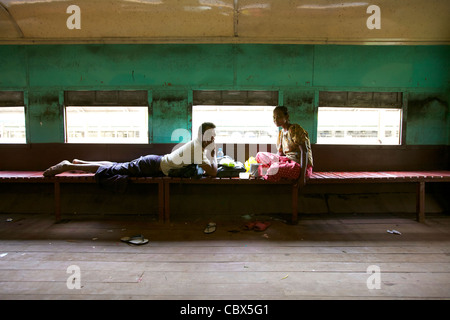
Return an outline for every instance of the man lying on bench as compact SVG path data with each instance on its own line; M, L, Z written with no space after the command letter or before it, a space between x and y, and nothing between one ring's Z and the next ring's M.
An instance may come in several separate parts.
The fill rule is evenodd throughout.
M205 122L199 128L197 137L171 153L162 156L158 155L147 155L128 162L118 163L107 161L87 161L75 159L72 162L65 160L51 167L44 171L43 176L50 177L68 171L82 171L95 174L96 181L102 186L117 192L123 192L126 188L129 177L160 177L169 175L170 169L179 169L192 164L198 164L208 176L216 177L218 165L217 167L215 138L216 134L215 130L216 126L213 123Z

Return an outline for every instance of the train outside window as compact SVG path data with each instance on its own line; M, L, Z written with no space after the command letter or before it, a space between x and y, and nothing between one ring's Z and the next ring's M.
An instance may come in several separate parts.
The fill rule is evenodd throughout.
M25 108L22 106L13 106L11 107L0 107L0 143L26 143L25 118Z
M277 139L278 129L273 122L273 110L276 106L241 106L219 105L194 105L192 109L192 124L193 132L197 132L197 128L204 122L213 122L216 126L216 143L221 144L247 143L250 144L273 144Z
M398 108L393 109L383 108L364 108L342 107L318 107L317 144L338 144L361 145L401 145L401 132L402 110Z
M66 143L132 143L148 143L148 106L143 106L65 106L66 139Z

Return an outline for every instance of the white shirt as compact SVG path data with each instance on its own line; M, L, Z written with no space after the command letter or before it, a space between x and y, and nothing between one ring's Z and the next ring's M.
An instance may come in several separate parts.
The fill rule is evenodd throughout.
M170 169L178 169L191 164L206 164L211 165L210 160L206 157L206 153L208 149L202 150L202 146L201 142L197 139L195 139L174 150L169 154L164 155L161 160L160 167L161 165L161 171L167 176Z

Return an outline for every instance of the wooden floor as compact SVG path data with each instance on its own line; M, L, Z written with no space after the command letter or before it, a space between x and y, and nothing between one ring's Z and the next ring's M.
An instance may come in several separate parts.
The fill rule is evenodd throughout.
M169 224L163 224L144 217L78 217L55 224L51 215L15 215L0 214L0 299L186 299L190 300L227 299L237 300L260 299L450 299L450 216L438 214L428 215L426 224L416 223L413 215L318 215L302 216L298 225L288 225L278 216L262 216L251 218L270 221L271 225L265 232L245 231L241 227L250 217L216 218L217 231L208 235L202 233L207 220L199 219L174 221ZM119 241L121 237L141 233L150 241L145 246L132 246ZM73 265L79 268L81 289L69 289L67 283L72 274L68 268ZM400 231L401 235L387 233L393 229ZM371 268L379 268L379 272L372 273ZM380 282L379 290L375 288L378 278Z

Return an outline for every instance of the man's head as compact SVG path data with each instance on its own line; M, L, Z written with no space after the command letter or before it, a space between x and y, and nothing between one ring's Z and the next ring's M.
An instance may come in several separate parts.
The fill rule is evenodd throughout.
M210 122L205 122L199 127L198 135L198 139L202 142L202 146L205 147L214 142L216 134L215 129L216 128L215 124L214 124Z
M289 121L289 117L288 110L286 107L282 106L277 106L273 111L273 118L274 124L278 127L280 127L288 121Z

